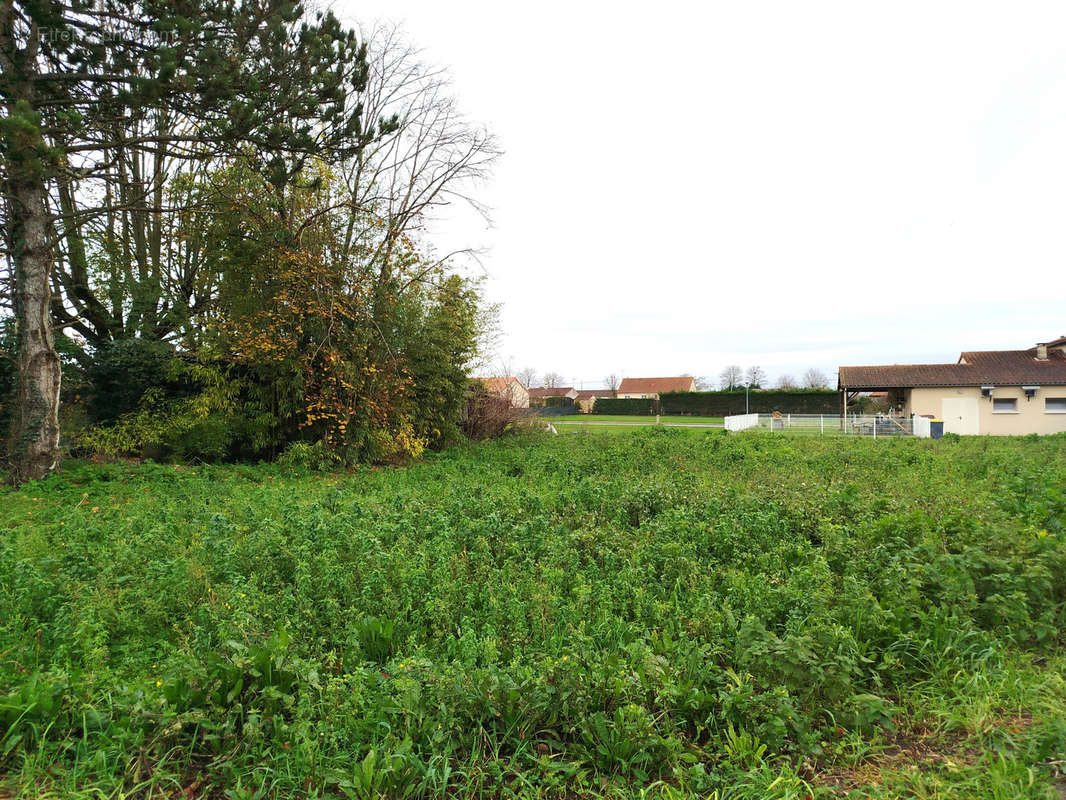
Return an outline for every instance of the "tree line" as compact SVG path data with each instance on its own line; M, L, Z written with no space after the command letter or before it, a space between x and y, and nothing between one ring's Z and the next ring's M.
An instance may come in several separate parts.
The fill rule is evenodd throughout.
M753 388L770 388L767 373L762 367L754 365L745 369L739 365L729 365L722 370L718 377L717 388L724 390L733 390L746 387ZM789 374L781 375L773 388L784 389L795 389L799 388L818 389L829 388L829 378L820 370L811 366L798 381ZM556 388L564 385L565 380L558 372L550 371L541 374L533 367L527 367L517 370L516 375L526 387L538 386ZM617 390L622 379L614 372L604 377L602 381L604 387L610 390ZM716 383L706 376L694 377L697 390L706 391L712 389ZM510 374L510 365L505 365L504 372Z
M460 115L443 72L428 65L393 29L352 30L331 14L283 0L244 2L110 0L100 3L10 1L0 4L0 156L3 168L3 362L0 373L9 470L15 481L38 479L55 469L65 448L121 453L164 452L187 458L265 457L302 442L338 460L403 458L457 439L469 364L477 357L495 321L476 281L453 266L455 253L434 253L424 230L435 208L455 201L477 203L471 192L500 154L492 135Z
M719 388L723 390L731 390L745 387L754 388L770 388L768 384L768 377L764 369L756 365L750 366L746 370L739 365L729 365L722 370L719 376L718 383ZM817 389L829 388L829 379L822 370L812 367L806 370L798 382L791 374L782 374L778 379L774 388L783 389L794 389L798 388Z

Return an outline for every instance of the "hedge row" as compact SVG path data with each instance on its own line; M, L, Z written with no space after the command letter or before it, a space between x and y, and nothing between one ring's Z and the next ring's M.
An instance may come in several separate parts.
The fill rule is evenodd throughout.
M655 400L651 398L597 398L592 409L592 413L599 414L634 415L654 415Z
M752 390L747 397L751 413L770 413L774 412L804 414L839 414L839 394L834 390L799 389L795 390ZM746 413L745 391L679 392L663 393L660 397L660 414L667 415L723 416ZM599 411L599 400L595 409Z

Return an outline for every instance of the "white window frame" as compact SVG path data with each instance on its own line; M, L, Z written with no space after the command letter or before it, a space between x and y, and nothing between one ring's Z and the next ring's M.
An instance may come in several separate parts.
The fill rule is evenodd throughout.
M993 405L992 412L994 414L1015 414L1019 413L1018 408L1018 398L994 398L992 400ZM1008 409L996 409L996 403L1005 403L1006 402L1012 403L1012 406Z
M1045 414L1066 414L1066 396L1061 397L1048 397L1044 398L1045 406ZM1056 401L1063 404L1063 408L1049 408L1048 403L1052 401Z

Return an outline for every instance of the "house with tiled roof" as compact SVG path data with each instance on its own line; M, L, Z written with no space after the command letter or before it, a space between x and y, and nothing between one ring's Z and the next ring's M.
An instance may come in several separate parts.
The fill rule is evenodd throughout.
M691 392L696 391L695 378L690 376L682 376L678 377L646 378L623 378L617 392L618 398L638 398L642 399L653 398L657 399L660 393L669 392Z
M1011 435L1066 432L1066 340L1066 335L1024 350L982 351L963 351L956 363L839 367L838 379L842 411L862 393L885 392L896 413L902 416L928 416L943 419L945 432L964 434Z
M613 398L617 396L617 391L606 388L599 388L597 389L581 389L577 391L577 397L575 401L579 407L582 413L591 413L597 399L604 398Z
M490 376L475 379L491 394L507 398L513 408L528 408L530 404L530 396L528 390L519 379L513 376Z
M567 406L572 405L578 396L578 392L572 387L538 387L529 389L530 406L557 405L562 405ZM560 398L557 400L549 400L552 398Z

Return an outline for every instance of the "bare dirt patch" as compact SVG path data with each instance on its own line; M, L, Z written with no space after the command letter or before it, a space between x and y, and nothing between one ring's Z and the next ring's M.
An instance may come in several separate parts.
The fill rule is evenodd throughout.
M951 770L972 765L981 756L981 751L971 740L971 733L959 730L941 730L922 725L913 730L888 736L881 750L853 766L832 768L822 771L814 769L810 778L813 783L829 788L833 793L843 795L861 787L882 785L885 772ZM995 727L1004 729L1016 734L1022 732L1033 723L1028 713L1003 718Z

